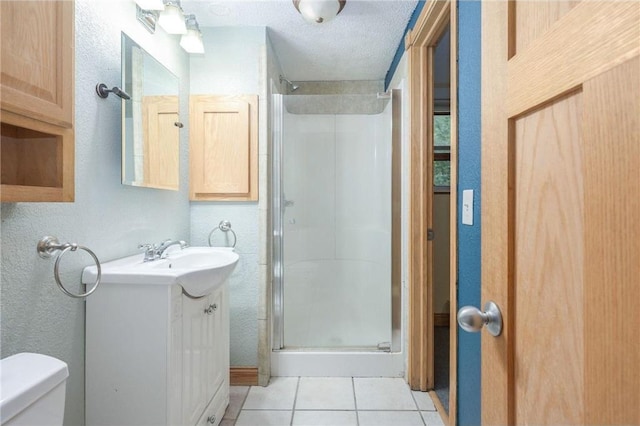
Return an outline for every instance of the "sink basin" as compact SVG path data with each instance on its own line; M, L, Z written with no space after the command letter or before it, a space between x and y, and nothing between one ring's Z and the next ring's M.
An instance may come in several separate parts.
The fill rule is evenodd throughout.
M234 269L240 256L231 249L207 247L188 247L182 250L176 249L169 252L166 258L148 262L143 261L144 255L140 254L108 262L102 263L102 272L101 285L118 284L147 285L169 285L178 284L189 297L201 297L210 293L225 282ZM91 285L96 281L97 269L95 265L84 269L81 282Z

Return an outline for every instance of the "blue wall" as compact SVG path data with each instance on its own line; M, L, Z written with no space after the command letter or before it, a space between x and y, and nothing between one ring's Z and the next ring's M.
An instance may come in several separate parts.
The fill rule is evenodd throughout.
M480 281L481 271L480 185L481 155L481 92L480 88L481 66L481 2L474 0L458 0L458 7L458 189L458 205L462 206L462 189L474 189L474 211L473 226L463 225L461 221L461 209L458 210L458 306L471 305L481 307ZM458 368L457 372L458 400L458 425L479 425L481 420L480 351L480 333L467 333L458 328Z

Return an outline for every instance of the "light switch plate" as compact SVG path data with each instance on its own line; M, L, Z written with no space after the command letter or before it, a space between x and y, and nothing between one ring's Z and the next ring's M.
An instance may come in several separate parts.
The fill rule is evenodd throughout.
M467 225L473 225L473 190L469 189L470 190L463 190L462 203L462 224Z

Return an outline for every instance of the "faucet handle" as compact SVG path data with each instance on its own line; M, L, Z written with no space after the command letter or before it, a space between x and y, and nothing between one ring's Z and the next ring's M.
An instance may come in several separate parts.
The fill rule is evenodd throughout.
M155 259L156 255L155 250L156 252L156 246L151 244L145 243L147 244L142 243L138 245L138 249L143 250L144 250L144 262L152 261Z

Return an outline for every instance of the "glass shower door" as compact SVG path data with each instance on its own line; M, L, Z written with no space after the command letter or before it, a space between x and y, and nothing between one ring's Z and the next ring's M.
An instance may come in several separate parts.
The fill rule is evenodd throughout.
M352 350L390 348L391 341L391 105L379 114L323 114L288 112L284 106L287 100L285 95L281 123L281 144L276 151L280 161L280 181L277 190L280 194L280 213L276 222L280 222L280 259L275 261L279 265L281 285L280 304L282 317L279 324L281 335L280 348L289 349ZM327 97L297 95L295 104L321 102Z

